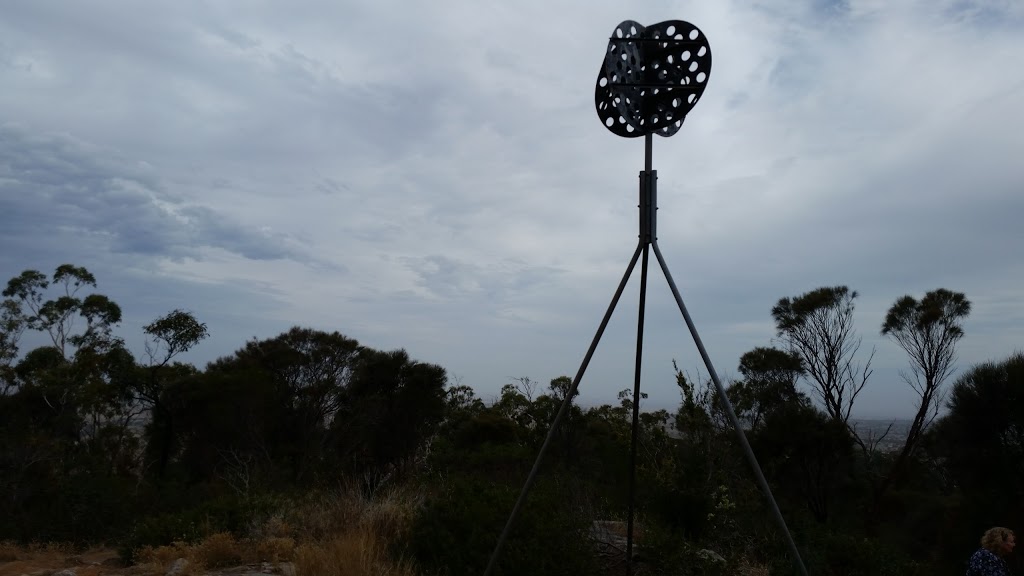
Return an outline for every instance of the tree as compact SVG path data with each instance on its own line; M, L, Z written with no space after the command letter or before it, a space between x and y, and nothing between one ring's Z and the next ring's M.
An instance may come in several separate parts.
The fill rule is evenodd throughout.
M960 376L952 386L947 403L948 411L936 424L931 434L935 452L942 458L954 484L958 487L965 501L964 509L974 516L966 519L978 528L983 524L1019 525L1024 517L1024 490L1017 479L1024 477L1024 353L1017 353L1003 361L979 364Z
M35 385L46 405L57 414L74 412L83 422L78 434L88 441L98 436L103 428L111 424L126 428L125 421L131 419L122 390L126 375L134 364L121 339L113 335L112 330L121 320L121 308L106 296L99 294L78 295L84 286L96 288L96 278L85 268L64 263L56 268L51 278L35 270L27 270L9 280L5 290L0 319L0 365L7 364L5 388ZM64 361L44 364L22 361L20 370L9 370L10 364L17 355L17 341L25 329L46 333L53 345L40 350L43 356L59 355ZM56 295L48 300L46 291L56 287Z
M443 418L446 405L445 398L446 371L440 366L411 360L406 351L401 349L387 352L364 348L360 352L349 384L344 393L342 407L334 421L332 429L342 466L353 472L364 474L364 478L374 484L407 463L427 441Z
M760 430L751 436L751 443L763 465L767 477L791 498L802 500L817 521L823 523L828 520L841 488L849 476L853 453L853 440L843 423L806 404L791 404L769 415Z
M3 305L21 318L28 329L44 332L49 336L53 345L65 358L69 358L68 343L78 348L85 346L103 346L116 343L110 330L122 320L120 307L104 295L94 294L81 298L77 295L83 286L97 287L95 278L87 269L64 263L56 268L51 281L43 274L34 270L26 270L20 275L10 280L3 294L12 304ZM58 286L59 296L44 301L44 292L52 285ZM77 318L83 318L87 324L80 333L73 333Z
M908 295L897 299L888 311L880 333L891 338L909 355L911 371L903 374L904 381L913 388L919 397L918 407L902 448L885 480L879 488L882 493L892 482L896 482L921 440L923 434L936 417L942 401L943 394L942 385L954 368L956 343L965 335L961 322L970 312L971 305L964 294L943 289L938 289L927 293L920 301Z
M694 382L695 378L688 378L673 359L673 368L675 372L676 384L679 388L683 398L674 418L674 427L683 436L705 444L710 442L710 437L715 433L716 407L720 406L720 402L715 402L717 396L709 381L700 389Z
M184 353L209 336L206 324L198 321L193 314L176 309L145 326L144 331L151 339L146 342L145 347L151 367L161 367L166 365L174 358L180 354Z
M534 400L530 408L533 420L537 424L534 436L534 443L539 446L550 431L556 417L568 397L569 405L563 418L555 434L555 448L567 461L575 461L578 451L578 428L581 422L583 411L573 402L579 394L579 389L575 390L570 399L569 394L572 384L572 379L564 375L551 380L548 387L549 393L541 395Z
M365 352L356 341L337 332L327 332L305 328L295 327L271 339L250 341L231 357L220 359L210 365L207 371L228 374L255 374L269 382L273 389L264 393L278 404L273 407L275 426L262 429L271 436L260 440L277 462L287 464L293 482L303 482L321 461L329 442L329 430L351 395L350 387L360 355ZM195 333L196 329L189 321L184 323Z
M474 389L468 385L458 384L447 386L445 393L446 403L446 419L457 419L464 416L474 416L483 411L486 407L482 400L476 396Z
M534 399L533 399L538 383L527 377L514 378L515 383L509 383L502 386L499 398L492 407L501 415L515 422L521 427L534 431L540 423L536 419L534 411Z
M795 386L800 376L804 374L803 362L798 354L792 351L788 352L774 348L758 347L743 354L738 367L743 379L732 384L727 392L733 404L738 416L747 420L752 430L756 430L765 417L791 403L806 401L806 397L797 391Z
M858 294L844 286L818 288L793 298L781 298L771 312L776 325L777 334L786 347L801 358L812 387L828 416L848 426L849 417L857 395L861 392L872 372L870 367L874 354L874 349L862 367L855 360L862 341L855 333L853 325L854 302Z
M556 402L561 403L567 397L572 386L572 379L568 376L563 375L552 379L549 384L549 389L552 397ZM580 394L578 387L573 393L574 400Z
M17 301L10 299L5 299L0 304L0 395L6 394L14 385L13 365L18 355L20 339L26 327L24 319L20 312L20 307Z

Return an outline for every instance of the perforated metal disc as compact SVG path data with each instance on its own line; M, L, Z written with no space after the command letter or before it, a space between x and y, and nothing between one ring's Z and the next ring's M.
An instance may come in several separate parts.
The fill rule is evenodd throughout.
M684 21L675 20L662 22L646 27L628 19L618 25L609 40L608 48L598 76L595 92L595 106L602 122L611 132L624 137L636 137L652 133L667 137L678 131L686 115L699 100L706 86L711 68L711 50L706 38L696 26Z

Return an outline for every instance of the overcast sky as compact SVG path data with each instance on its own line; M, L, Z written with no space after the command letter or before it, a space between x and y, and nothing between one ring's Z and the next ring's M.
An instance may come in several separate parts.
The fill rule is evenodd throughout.
M126 313L121 335L141 351L141 325L177 307L190 310L207 323L212 336L185 358L199 365L240 348L248 338L270 338L294 325L341 332L377 349L405 348L416 359L440 364L488 401L515 376L542 381L575 374L637 243L637 174L643 167L643 140L618 138L602 126L594 109L594 84L609 35L620 21L689 20L705 31L715 58L707 89L677 135L654 141L654 166L659 172L659 244L717 369L724 378L736 377L739 355L774 338L770 309L779 298L841 283L859 291L856 320L867 351L876 346L875 371L854 413L862 417L896 417L911 413L915 398L898 373L907 364L900 348L877 335L886 310L897 297L942 287L965 292L974 305L959 352L960 369L1024 349L1024 111L1024 4L1016 0L735 1L669 2L435 0L431 2L365 1L5 0L0 6L0 271L3 281L30 267L49 273L62 262L85 266ZM671 360L694 375L707 374L657 266L650 273L643 369L647 408L678 405ZM584 403L615 403L617 391L632 386L639 277L636 271L581 385Z

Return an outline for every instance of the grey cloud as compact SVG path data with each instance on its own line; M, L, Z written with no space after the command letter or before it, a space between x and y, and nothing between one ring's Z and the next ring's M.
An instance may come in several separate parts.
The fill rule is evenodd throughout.
M256 260L303 258L294 241L279 235L265 234L233 222L231 217L201 206L183 204L162 191L162 185L152 176L113 156L110 151L96 149L67 136L28 136L12 126L0 126L0 236L11 244L31 232L55 234L61 232L105 237L108 249L125 254L179 258L197 256L202 248L219 248Z
M402 257L397 260L418 278L418 285L434 297L449 302L455 303L475 300L480 312L496 316L501 314L502 305L519 299L542 286L553 286L562 271L554 267L530 265L524 262L507 259L477 262L471 262L437 254L420 257Z
M460 0L413 6L394 0L361 3L261 4L240 11L207 3L106 1L68 6L13 0L0 23L0 119L19 119L24 129L0 132L0 266L42 266L53 259L135 266L149 274L180 274L178 284L125 277L124 284L159 294L177 291L210 303L239 341L284 319L342 331L378 347L405 346L484 387L521 373L542 380L571 371L591 336L636 241L636 174L642 165L642 145L610 136L596 120L592 99L597 60L622 9L618 2L594 0L585 12L531 0L508 6ZM1019 116L1021 9L1009 3L915 0L899 3L782 0L769 3L643 4L631 16L645 23L679 16L701 25L715 49L715 70L703 100L676 138L656 141L661 246L721 372L727 373L745 349L771 341L770 307L777 298L841 282L862 291L863 332L874 334L880 311L898 295L939 287L964 290L977 303L963 362L997 354L1016 336L1020 227ZM666 287L652 267L646 361L674 396L669 360L697 365ZM635 275L585 385L598 396L631 381L636 280ZM877 378L895 380L898 355L889 355Z

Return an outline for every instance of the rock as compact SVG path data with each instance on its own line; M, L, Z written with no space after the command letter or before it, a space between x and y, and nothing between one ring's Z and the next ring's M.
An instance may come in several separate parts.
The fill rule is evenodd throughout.
M712 550L708 549L703 549L697 552L698 556L707 561L717 563L725 563L726 559L716 552Z
M278 565L278 572L283 576L296 576L296 572L294 564L290 562L283 562Z
M599 554L606 556L624 556L627 548L628 538L628 523L620 521L593 521L589 531L589 538L594 544ZM643 529L638 525L634 525L633 553L636 558L639 545L643 538Z
M59 571L52 574L52 576L76 576L75 570L71 569L64 569Z
M188 561L184 558L178 558L172 565L170 569L166 572L166 576L179 576L184 573L184 572L188 566Z

